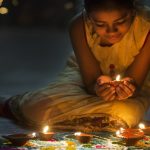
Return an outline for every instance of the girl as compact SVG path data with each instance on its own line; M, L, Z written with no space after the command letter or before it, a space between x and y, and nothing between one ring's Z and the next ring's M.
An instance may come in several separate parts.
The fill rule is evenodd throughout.
M85 9L73 19L70 25L69 32L75 55L71 56L64 71L56 82L38 91L27 93L10 98L4 105L1 105L1 115L12 117L18 121L29 126L41 126L48 123L53 129L63 129L91 131L98 131L104 129L115 129L121 127L134 127L141 121L149 105L149 90L148 92L150 78L145 79L148 74L150 65L150 36L149 32L150 28L150 24L137 10L135 0L84 0ZM121 81L114 80L117 74L121 75Z

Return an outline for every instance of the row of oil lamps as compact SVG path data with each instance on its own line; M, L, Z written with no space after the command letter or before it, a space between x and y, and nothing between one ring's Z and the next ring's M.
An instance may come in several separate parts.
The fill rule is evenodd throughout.
M49 130L49 126L45 126L42 132L29 134L15 134L4 136L3 137L9 140L13 145L17 146L21 146L25 144L28 140L33 139L39 139L44 141L48 141L53 139L53 136L57 133L53 132L50 132ZM138 140L143 139L144 135L146 135L150 134L150 127L145 127L145 125L141 123L139 124L139 128L136 129L130 128L125 129L121 128L116 132L116 137L123 139L127 146L128 145L134 145ZM96 135L84 133L79 132L75 132L74 135L75 138L81 143L89 143L95 136Z

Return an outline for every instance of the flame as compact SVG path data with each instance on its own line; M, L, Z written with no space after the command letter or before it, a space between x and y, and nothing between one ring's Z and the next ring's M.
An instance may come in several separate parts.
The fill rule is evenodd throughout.
M45 126L43 129L43 133L47 133L49 129L49 126Z
M145 125L142 123L140 123L139 126L140 129L145 129Z
M121 76L119 75L116 76L116 81L120 81Z
M36 137L36 133L34 131L32 134L33 137Z
M120 128L120 133L122 133L125 129L124 128Z
M120 130L116 131L116 134L117 136L120 135Z
M76 136L80 136L81 134L81 132L75 132L74 135Z

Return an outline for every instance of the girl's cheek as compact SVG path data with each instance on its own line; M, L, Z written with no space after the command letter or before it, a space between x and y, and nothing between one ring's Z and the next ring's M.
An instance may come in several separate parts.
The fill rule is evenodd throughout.
M101 29L100 31L100 29L96 29L95 32L99 35L101 36L106 34L106 31Z
M128 31L130 28L131 24L129 23L127 23L119 27L119 31L123 33L129 32Z

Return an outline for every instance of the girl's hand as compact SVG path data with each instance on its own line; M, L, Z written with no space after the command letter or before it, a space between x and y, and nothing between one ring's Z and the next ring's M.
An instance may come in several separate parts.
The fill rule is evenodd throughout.
M109 83L113 80L108 76L100 76L97 80L96 86L95 87L96 95L100 97L104 100L109 101L114 100L116 96L115 94L115 90L114 86L113 86Z
M112 81L111 77L103 75L99 77L98 76L97 83L98 85L102 85L102 84L111 82Z
M134 95L132 94L134 94L136 90L136 86L134 84L133 79L132 79L128 77L121 80L121 81L116 88L116 93L118 101L119 100L123 100L128 98L132 96Z
M95 89L97 97L98 96L104 100L109 101L111 101L115 99L116 98L115 89L115 88L108 83L104 83L100 85L96 84Z

